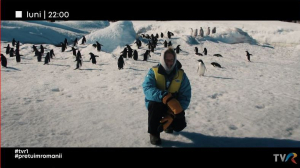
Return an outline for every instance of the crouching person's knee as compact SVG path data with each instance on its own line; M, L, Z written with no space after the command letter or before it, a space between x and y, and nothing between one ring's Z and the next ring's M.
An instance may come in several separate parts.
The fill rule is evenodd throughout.
M185 118L185 113L184 111L176 115L172 124L172 127L174 131L179 132L183 130L187 125Z

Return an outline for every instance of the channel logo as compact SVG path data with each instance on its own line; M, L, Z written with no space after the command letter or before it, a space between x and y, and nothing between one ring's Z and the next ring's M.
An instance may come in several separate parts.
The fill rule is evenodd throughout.
M281 160L281 162L287 162L290 158L291 162L295 163L293 164L297 164L297 162L295 160L295 159L297 156L297 154L295 153L289 153L286 157L286 154L273 154L273 155L275 158L275 162L278 162L278 155Z

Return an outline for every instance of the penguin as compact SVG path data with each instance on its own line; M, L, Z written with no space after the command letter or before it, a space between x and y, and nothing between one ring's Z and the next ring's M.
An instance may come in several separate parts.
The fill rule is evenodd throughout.
M137 50L134 50L133 57L134 60L138 60L138 54Z
M101 44L97 41L96 40L97 46L97 51L100 52L101 50L101 46L104 46Z
M198 48L196 46L194 50L196 55L203 56L201 53L198 53Z
M44 65L47 64L47 66L50 61L50 55L49 51L46 55L44 63Z
M73 46L72 48L73 56L76 56L76 50Z
M165 39L164 43L164 47L167 48L168 43Z
M13 48L14 47L16 42L14 38L13 37L12 44Z
M222 57L224 57L220 54L215 54L212 56Z
M215 26L212 30L212 34L215 34L216 32L216 28Z
M178 53L183 50L180 49L180 45L178 45L175 49L177 54L180 54Z
M175 35L171 32L169 30L167 34L169 39L171 38L171 36Z
M51 49L50 52L50 58L54 59L53 58L53 56L55 56L53 49Z
M32 49L33 47L33 52L39 51L38 50L37 48L34 44L33 46Z
M153 43L151 46L150 44L150 51L153 52L154 52L154 49L155 47Z
M124 58L127 58L127 48L124 48L124 49L121 53Z
M19 49L20 44L19 40L16 44L16 49L20 50Z
M36 54L37 54L37 61L40 62L42 61L42 55L38 50Z
M138 49L140 48L140 40L139 39L135 39L137 40L133 43L137 45Z
M197 72L199 76L204 76L204 74L206 70L206 68L204 62L200 59L198 60L199 64L198 67Z
M84 44L86 41L85 35L84 37L83 35L82 42L81 44Z
M14 52L15 54L14 48L10 48L10 57L14 57Z
M15 52L16 57L16 61L17 63L21 62L21 58L22 54L21 56L18 49L16 49Z
M151 45L152 45L151 41L149 39L148 44L145 45L147 45L149 50L151 49Z
M76 67L74 70L79 69L82 65L82 59L80 51L78 51L76 56L76 60L74 62L76 61L77 62Z
M171 40L170 42L169 40L168 47L172 46Z
M40 51L43 55L44 51L44 48L42 44L40 46L40 50L42 51Z
M164 36L164 35L161 31L161 38L165 37Z
M208 27L206 36L209 36L210 34L210 27Z
M61 52L64 52L66 48L66 44L62 42L61 43L58 47L61 47Z
M9 54L10 50L10 45L8 43L7 47L3 47L6 48L6 54Z
M89 53L91 57L90 56L90 60L92 60L92 63L95 64L96 64L96 58L94 57L100 57L96 55L94 55L94 54L90 52L91 53Z
M195 37L199 36L198 35L198 29L195 29L195 31L193 35Z
M203 37L204 37L204 32L201 26L200 29L200 36Z
M159 36L157 32L155 37L158 38L159 38Z
M64 44L65 46L68 45L68 42L66 38L65 37Z
M2 54L1 55L1 65L6 68L7 66L7 61L6 57Z
M123 55L120 55L120 56L118 60L118 67L119 71L121 68L122 70L125 64L123 57Z
M207 56L207 49L205 47L203 52L205 56L206 54Z
M149 58L150 56L151 58L150 51L151 50L146 50L145 54L144 52L144 57L143 61L147 61Z
M76 37L73 44L73 46L76 46L78 43L78 41Z
M250 56L253 54L250 54L247 50L246 52L247 54L246 55L249 62L251 62L250 60Z
M215 67L222 68L220 64L216 62L212 62L211 65L213 65Z

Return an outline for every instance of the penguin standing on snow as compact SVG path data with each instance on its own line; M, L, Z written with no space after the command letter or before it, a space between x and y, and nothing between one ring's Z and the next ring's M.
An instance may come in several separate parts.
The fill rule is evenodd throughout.
M52 60L54 55L55 56L53 49L51 49L50 52L50 57Z
M40 51L43 55L44 53L44 49L43 45L40 45L40 50L42 51Z
M50 55L49 51L46 55L44 63L44 65L47 64L48 65L50 61Z
M76 50L73 46L72 48L73 56L76 56Z
M82 41L82 43L80 44L82 44L86 43L86 39L85 36L83 36Z
M68 45L68 42L66 38L65 38L64 42L65 46Z
M73 62L77 61L77 62L75 70L80 68L82 65L82 59L80 51L77 52L76 60Z
M195 29L195 31L193 35L195 37L199 36L198 35L198 29Z
M165 37L164 36L164 35L161 31L161 38Z
M209 36L210 34L210 27L208 27L206 36Z
M10 48L10 54L9 52L10 56L10 57L14 57L14 52L15 54L14 48Z
M132 58L133 51L131 47L128 45L126 45L127 47L128 58Z
M38 50L37 48L34 44L33 46L32 49L33 47L33 52L39 51Z
M138 60L138 54L137 50L134 50L133 54L133 58L134 60Z
M1 65L6 68L7 66L7 61L6 57L2 54L1 55Z
M215 34L216 32L216 28L215 26L212 30L212 34Z
M16 49L15 51L16 57L16 62L21 62L21 56L23 55L20 55L19 50L20 49Z
M170 42L169 40L168 47L172 46L171 40Z
M253 55L251 54L247 51L246 52L247 54L246 55L249 62L251 62L250 59L250 55Z
M91 61L92 59L92 63L95 64L96 64L96 58L94 57L99 57L99 56L92 54L94 53L89 53L91 57L90 58Z
M122 70L125 64L123 57L123 55L120 55L120 56L118 60L118 67L119 71L121 68Z
M122 58L127 58L127 48L123 48L125 49L121 52L121 55L124 57Z
M16 44L16 49L18 49L19 51L20 44L19 40Z
M96 40L97 45L97 49L100 53L101 49L101 46L104 46L101 44L97 41Z
M73 46L76 46L78 43L78 41L76 37L73 44Z
M206 70L206 68L204 62L200 59L198 60L199 64L198 67L197 72L199 76L204 76L204 74Z
M207 49L205 47L203 52L205 56L206 54L207 56Z
M40 62L42 61L42 55L38 50L36 54L37 54L37 61Z
M204 36L204 32L201 26L200 29L200 36L203 37Z
M180 45L178 45L175 49L177 54L180 54L178 53L183 50L180 49Z
M144 52L144 57L143 61L147 61L149 58L150 56L151 58L150 51L151 50L146 50L145 54Z
M6 48L6 54L9 54L10 49L10 45L8 43L7 47L3 47Z
M164 43L164 47L167 48L168 43L165 39Z
M12 46L15 46L16 41L15 41L14 37L12 41Z

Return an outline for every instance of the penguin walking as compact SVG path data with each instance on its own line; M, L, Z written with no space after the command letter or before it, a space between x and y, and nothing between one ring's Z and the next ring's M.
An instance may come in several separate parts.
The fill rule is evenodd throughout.
M168 44L168 43L165 39L164 43L164 47L167 48Z
M118 67L119 71L121 68L122 70L125 64L123 57L123 55L120 55L120 56L118 60Z
M121 55L124 57L122 58L127 58L127 48L124 48L122 52L121 51Z
M9 54L10 50L10 45L8 43L7 47L3 47L6 48L6 54Z
M37 61L40 62L42 61L42 55L38 50L36 54L37 54Z
M250 54L247 50L246 52L247 54L246 55L249 62L251 62L250 60L250 56L253 54Z
M1 65L6 68L7 66L7 61L6 57L2 54L1 55Z
M82 65L82 59L80 51L77 52L76 60L74 62L76 61L77 62L75 70L80 68Z
M55 56L53 49L51 49L50 52L50 57L52 60L54 55Z
M81 45L82 44L85 44L86 43L86 39L85 36L83 36L82 41Z
M10 48L10 54L9 52L10 56L10 57L14 57L15 52L14 49L15 48Z
M212 32L212 34L215 34L216 32L216 27L213 27Z
M46 55L44 63L45 66L47 64L48 65L50 61L50 54L49 51Z
M161 31L161 38L165 37L164 36L164 35Z
M150 51L151 50L146 50L145 54L144 52L144 57L143 61L147 61L149 58L150 56L151 58Z
M171 40L170 42L169 40L168 47L172 46Z
M101 50L101 46L104 46L101 44L97 41L96 40L97 46L97 51L100 52Z
M13 48L14 47L16 42L14 38L13 37L12 44Z
M40 50L42 51L39 51L43 54L44 53L44 49L43 45L40 45Z
M73 44L74 48L78 43L78 41L76 37Z
M96 57L100 57L96 55L94 55L94 54L90 52L91 53L89 53L91 57L90 56L90 60L92 60L92 63L95 64L96 64Z
M73 46L72 48L73 56L76 56L76 50Z
M207 56L207 49L205 47L203 52L205 56L206 54Z
M21 62L21 56L23 55L20 55L19 50L20 49L16 49L15 52L16 57L16 61L17 63Z
M177 54L180 54L178 53L183 50L180 49L180 45L178 45L175 49Z
M126 45L127 47L128 58L132 58L133 51L131 47L128 45Z
M206 70L206 68L204 62L200 59L197 61L199 62L197 72L199 76L204 76L204 74Z
M138 60L138 54L137 50L134 50L133 54L133 58L134 60Z
M200 29L200 36L203 37L204 37L204 32L201 26Z
M211 35L210 34L210 27L208 27L206 35L207 36Z

